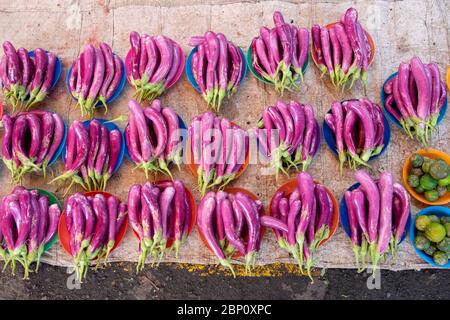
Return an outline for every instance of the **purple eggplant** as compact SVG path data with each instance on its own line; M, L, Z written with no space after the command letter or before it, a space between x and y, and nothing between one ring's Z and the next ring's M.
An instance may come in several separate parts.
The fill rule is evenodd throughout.
M213 224L216 205L215 194L212 192L208 192L203 198L199 205L197 213L197 224L199 231L203 236L205 240L209 247L213 252L219 259L219 263L225 267L230 269L234 276L234 270L231 264L226 258L215 237Z
M100 88L98 100L102 102L102 104L106 107L107 94L108 88L112 82L116 71L115 68L114 57L111 49L109 45L103 42L100 45L100 47L104 58L105 68L105 72L103 81Z

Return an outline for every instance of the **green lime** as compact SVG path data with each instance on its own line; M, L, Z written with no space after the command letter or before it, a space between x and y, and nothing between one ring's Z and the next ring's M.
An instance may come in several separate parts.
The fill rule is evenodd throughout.
M415 175L419 177L423 175L425 173L420 169L422 168L412 168L409 173L412 175Z
M440 251L436 251L433 255L433 260L437 265L442 266L448 263L448 255L444 252Z
M411 187L415 188L419 186L420 180L418 176L414 175L409 175L408 178L408 183Z
M444 239L437 244L437 248L442 251L448 253L450 253L450 238L445 237Z
M424 175L420 177L420 186L425 190L432 190L436 187L437 183L437 181L431 177L432 176L428 174L424 174Z
M419 185L418 187L414 188L415 192L419 193L420 194L424 193L426 191Z
M446 222L445 224L444 222L444 228L445 226L447 236L450 237L450 222Z
M450 185L450 173L448 176L442 179L438 180L438 185L441 186L446 186Z
M427 226L425 230L425 236L431 241L437 243L441 241L445 238L446 234L446 230L444 226L437 222L432 222L427 225Z
M426 237L422 236L416 236L414 243L416 247L420 250L425 250L429 248L430 244L430 242Z
M430 218L426 215L422 215L418 217L417 218L415 222L415 226L417 230L421 231L425 231L426 228L431 222Z
M425 253L430 256L434 256L433 255L436 251L437 250L435 246L430 244L430 246L428 248L423 250L424 252Z
M433 160L429 158L424 158L424 161L421 168L424 173L428 173L430 169L430 167L432 163L435 160Z
M425 199L431 202L437 201L439 198L439 192L436 190L428 190L424 192Z
M411 163L413 167L418 168L416 167L421 167L424 161L424 157L418 154L413 154L410 158Z
M430 165L430 169L429 172L432 177L437 180L446 178L450 173L450 170L448 165L444 160L440 159L435 161Z

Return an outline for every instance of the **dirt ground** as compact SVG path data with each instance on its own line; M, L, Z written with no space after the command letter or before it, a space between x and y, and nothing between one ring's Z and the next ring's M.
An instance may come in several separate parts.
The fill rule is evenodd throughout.
M13 276L7 271L0 275L0 299L90 299L222 299L234 299L238 300L255 299L410 299L449 299L450 272L445 270L431 270L395 272L383 270L375 282L369 273L358 273L351 269L330 269L314 279L314 284L307 277L286 273L280 276L242 277L233 278L222 273L205 275L204 271L190 271L171 265L162 265L154 269L148 267L139 274L135 274L135 263L117 263L106 269L96 271L90 270L86 282L82 284L73 283L74 277L65 268L43 265L38 277L32 274L30 280L23 281L19 275Z

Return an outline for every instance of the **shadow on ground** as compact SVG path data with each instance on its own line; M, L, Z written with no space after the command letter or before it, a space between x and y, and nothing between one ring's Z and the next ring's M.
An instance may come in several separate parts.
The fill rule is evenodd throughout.
M449 299L450 272L443 270L404 271L400 272L382 271L378 282L368 281L370 274L365 273L359 274L354 270L345 270L331 269L316 277L313 284L308 278L295 274L287 274L279 276L241 277L235 278L222 274L204 274L181 269L173 265L162 265L156 269L148 268L140 274L135 274L135 263L117 263L106 269L96 271L90 270L84 284L77 284L74 280L74 276L65 268L43 265L39 274L32 274L29 280L23 281L19 275L13 276L6 271L0 275L0 299L404 299L408 298L423 299Z

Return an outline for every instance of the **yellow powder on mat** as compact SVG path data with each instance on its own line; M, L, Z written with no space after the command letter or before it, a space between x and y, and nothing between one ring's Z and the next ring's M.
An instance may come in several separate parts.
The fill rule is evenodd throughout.
M271 264L262 266L256 266L251 273L245 273L245 265L233 265L236 276L249 277L275 277L290 274L302 276L302 275L307 276L306 274L302 274L297 264L279 263ZM231 272L223 267L218 265L204 265L196 264L178 263L173 265L178 269L183 269L201 276L216 275L232 276ZM317 270L313 270L312 273L313 276L319 276L321 272Z

